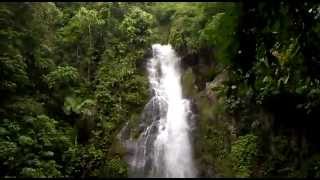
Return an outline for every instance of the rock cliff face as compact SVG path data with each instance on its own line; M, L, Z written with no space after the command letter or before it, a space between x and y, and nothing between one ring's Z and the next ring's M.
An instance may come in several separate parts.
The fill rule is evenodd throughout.
M263 142L259 146L261 152L276 156L281 150L277 146L280 136L273 133L274 123L274 115L261 107L253 106L247 107L248 111L244 114L235 114L231 115L226 112L226 95L219 96L218 90L224 86L224 82L228 80L229 76L228 69L221 68L212 55L212 50L202 50L197 54L186 54L180 52L182 71L182 84L183 96L190 100L193 114L191 119L192 133L191 137L193 144L193 150L195 161L200 177L233 177L237 176L238 167L234 167L235 163L231 160L234 155L232 151L234 144L243 138L238 134L246 134L243 129L249 129L260 137ZM266 168L270 166L265 158L258 160L254 160L253 166L248 171L252 176L257 177L265 176ZM153 52L149 50L146 54L144 58L150 58ZM145 66L141 63L141 67Z
M192 103L193 110L195 117L195 129L193 133L193 140L194 152L200 177L233 177L237 176L239 167L234 167L235 163L229 158L234 155L232 152L233 144L242 138L238 135L243 133L243 129L249 129L260 137L259 148L259 153L266 153L272 156L277 156L281 154L282 149L278 147L279 143L286 144L294 149L297 137L285 139L274 133L274 115L261 107L255 106L245 107L249 110L243 118L243 114L237 114L229 115L225 109L225 96L219 96L216 90L223 86L223 82L228 80L228 70L216 68L217 64L212 56L202 50L203 54L182 55L182 64L183 70L182 83L184 96L190 99ZM264 176L269 166L274 167L268 163L272 161L264 158L259 160L255 159L250 171L251 176L258 177ZM300 157L296 157L298 162Z
M221 108L222 99L217 96L216 92L211 89L221 86L223 81L227 79L227 72L225 71L218 73L215 69L216 64L213 58L210 54L208 50L202 50L201 53L182 56L182 63L183 70L182 83L184 96L191 100L194 114L195 116L195 129L193 133L193 140L194 152L200 177L218 177L224 176L219 174L219 161L218 157L220 153L226 152L230 145L231 140L235 133L234 119L225 114L218 109ZM220 142L218 143L211 143L213 142Z
M225 108L225 96L219 96L217 89L224 87L224 82L228 80L229 76L229 70L221 68L212 55L212 50L202 50L195 54L185 54L182 52L179 53L181 58L182 84L183 96L190 100L193 114L191 120L192 132L191 139L193 143L193 150L195 161L200 177L235 177L237 174L237 168L234 167L234 163L230 160L230 156L235 156L231 153L234 142L239 139L239 135L243 129L250 127L251 130L257 132L261 137L265 137L264 140L263 151L273 154L278 154L277 149L273 143L278 138L276 134L272 133L273 123L273 115L258 107L248 107L249 111L245 118L240 114L229 115ZM258 160L254 166L252 174L259 177L264 175L266 164L258 164ZM149 49L145 55L145 59L150 58L153 52ZM243 119L248 119L244 123ZM141 67L145 66L143 63Z

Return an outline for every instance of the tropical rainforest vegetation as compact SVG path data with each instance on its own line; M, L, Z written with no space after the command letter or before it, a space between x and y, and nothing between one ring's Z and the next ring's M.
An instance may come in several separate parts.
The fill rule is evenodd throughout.
M126 151L118 140L117 135L126 122L133 130L130 136L137 137L140 132L137 126L142 111L149 98L149 86L145 68L145 59L149 57L151 44L156 43L171 44L182 58L184 95L192 100L195 106L194 111L197 116L197 127L193 135L195 158L200 177L320 177L320 142L319 138L320 94L320 3L298 1L292 4L287 1L257 2L239 2L175 3L171 2L153 3L131 2L77 2L69 3L59 2L33 3L29 2L11 3L0 2L0 177L128 177L128 166L124 158Z

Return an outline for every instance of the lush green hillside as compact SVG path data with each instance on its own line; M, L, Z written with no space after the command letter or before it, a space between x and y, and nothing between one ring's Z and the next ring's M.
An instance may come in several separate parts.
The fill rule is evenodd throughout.
M149 88L145 67L145 59L150 56L151 43L171 43L182 58L184 95L194 101L194 112L197 116L197 130L193 133L195 157L201 177L320 177L320 153L318 123L320 99L320 68L319 64L320 40L320 3L300 2L290 4L286 1L279 2L239 3L226 2L212 3L115 3L61 3L0 3L0 177L127 177L127 165L123 158L126 152L116 136L127 121L133 137L137 137L140 133L137 127L141 113L149 97Z

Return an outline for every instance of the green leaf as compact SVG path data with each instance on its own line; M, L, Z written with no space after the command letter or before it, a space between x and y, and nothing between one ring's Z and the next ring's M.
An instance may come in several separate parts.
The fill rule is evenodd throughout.
M24 145L22 146L28 145L29 145L29 146L33 144L34 142L31 137L25 136L19 136L18 140L19 144Z

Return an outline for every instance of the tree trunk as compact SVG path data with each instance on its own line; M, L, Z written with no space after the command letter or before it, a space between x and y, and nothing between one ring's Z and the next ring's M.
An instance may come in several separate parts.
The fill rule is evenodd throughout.
M91 59L91 56L92 52L91 54L92 46L92 42L91 31L90 22L89 24L89 45L90 43L89 48L89 54L90 56L88 60L88 73L87 71L88 75L87 73L88 78L87 76L89 83L90 81L90 67L91 61L90 63Z

